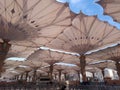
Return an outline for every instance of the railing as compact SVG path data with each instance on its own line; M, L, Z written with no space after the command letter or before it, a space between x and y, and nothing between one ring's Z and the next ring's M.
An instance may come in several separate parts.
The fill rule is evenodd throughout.
M36 85L38 84L28 83L23 84L15 83L10 83L12 84L8 83L10 84L6 83L2 83L4 84L0 84L0 90L61 90L60 87L61 89L62 85L56 84L40 84Z
M98 84L94 84L90 85L92 84L88 85L70 85L66 87L68 88L64 89L61 89L63 85L55 83L42 84L40 83L36 84L32 83L21 83L23 84L19 83L0 83L0 90L120 90L120 85L112 85Z
M70 85L69 88L69 90L120 90L120 86L116 86L102 85L77 85L79 86Z

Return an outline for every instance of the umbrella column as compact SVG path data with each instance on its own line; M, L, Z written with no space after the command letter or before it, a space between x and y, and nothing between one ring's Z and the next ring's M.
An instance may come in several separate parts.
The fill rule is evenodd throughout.
M29 71L26 71L25 80L27 83L27 79L28 77Z
M100 67L98 64L98 67L101 71L103 77L103 81L105 79L104 76L105 76L104 69L107 68L101 65Z
M116 64L117 73L120 79L120 65L119 61L116 61L116 62L115 66Z
M57 69L59 74L58 76L59 80L59 83L61 83L61 79L62 71L64 69Z
M66 82L67 76L67 72L64 72L64 78Z
M60 62L60 60L56 60L54 59L53 61L54 56L53 58L50 57L51 60L45 60L45 64L46 63L50 65L49 68L48 74L51 80L53 79L53 74L54 64Z
M3 42L0 42L0 74L2 72L2 68L4 64L4 61L8 52L10 47L11 47L11 44L9 44L9 40L5 40L4 38Z
M23 75L25 74L21 74L20 78L21 82L23 79Z
M48 76L50 76L50 72L48 71L46 71Z
M81 69L82 78L83 82L86 81L87 81L85 68L86 64L85 55L81 55L79 59L80 59L80 63Z
M95 74L96 73L92 72L93 78L95 78Z
M58 70L59 74L59 83L61 83L61 74L62 70Z
M104 79L105 74L104 71L105 67L99 67L101 70L101 72L103 76L103 81Z
M28 76L28 82L31 82L31 76Z
M50 75L49 73L50 76L51 81L53 78L52 73L53 75L53 64L51 64L49 70L50 68Z
M36 76L37 68L35 68L33 74L32 82L36 82Z
M39 74L37 79L40 80L41 76L41 73Z
M105 74L104 73L104 69L106 68L101 68L101 71L104 79Z
M78 75L78 79L80 83L80 72L81 71L77 70L76 71Z
M15 81L16 79L18 82L19 76L20 75L16 75L15 77Z
M57 73L54 73L54 79L57 80Z

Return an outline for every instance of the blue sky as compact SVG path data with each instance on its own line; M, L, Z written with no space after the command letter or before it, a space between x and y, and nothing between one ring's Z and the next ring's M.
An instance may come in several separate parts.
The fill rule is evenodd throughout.
M74 13L77 14L81 13L81 12L86 15L91 16L97 16L98 19L102 21L104 21L108 23L113 26L118 27L116 28L120 29L120 23L114 21L112 17L108 15L104 15L103 12L104 14L104 10L102 6L95 2L98 2L100 0L55 0L61 3L68 3L69 5L70 10Z

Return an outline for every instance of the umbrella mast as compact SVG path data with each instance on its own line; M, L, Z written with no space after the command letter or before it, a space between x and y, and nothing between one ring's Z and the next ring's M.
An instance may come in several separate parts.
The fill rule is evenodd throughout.
M117 63L115 63L118 76L119 76L119 81L120 79L120 65L119 61L114 61Z
M3 70L4 61L6 58L7 52L8 54L9 49L11 46L11 44L9 44L9 40L5 39L3 39L3 42L0 42L0 75Z
M80 67L81 71L80 69L82 75L83 81L87 81L86 75L86 71L85 68L86 64L85 55L84 54L79 57L80 61L80 63L81 69Z

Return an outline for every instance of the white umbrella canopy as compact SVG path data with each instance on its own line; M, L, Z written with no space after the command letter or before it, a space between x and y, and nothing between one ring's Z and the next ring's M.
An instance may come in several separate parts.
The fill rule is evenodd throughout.
M105 47L105 46L110 44L117 43L120 39L120 31L115 28L116 27L111 26L108 24L104 22L99 21L96 17L91 16L89 17L82 14L79 14L74 18L72 22L72 26L69 27L65 29L63 33L62 33L55 39L45 46L52 48L54 48L67 51L70 52L75 52L80 54L80 58L81 70L83 78L83 81L86 81L87 79L85 75L85 68L86 62L85 57L86 59L85 55L88 51L100 48L101 47Z
M87 70L85 71L88 71L92 73L100 72L101 70L99 68L95 67L89 67L85 69Z
M96 72L100 72L102 71L98 68L89 66L86 66L85 71L86 69L85 73L87 77L87 72L96 73ZM80 82L81 76L80 78L81 71L79 66L73 66L71 69L72 73L74 74L78 74L78 78Z
M120 22L120 8L119 10L120 4L120 0L100 0L99 4L100 3L103 7L104 9L104 13L110 16L112 16L115 21Z
M119 45L115 45L111 47L108 47L104 49L100 50L96 52L94 52L88 55L89 58L95 58L99 60L103 59L104 60L110 60L114 61L114 64L113 65L117 71L117 72L120 78L120 62L119 64L120 60L120 45L118 44ZM112 66L111 65L111 67L112 67Z
M62 70L62 71L68 68L68 66L63 64L64 65L60 64L62 65L58 64L55 64L54 69L60 71L58 70Z
M48 64L41 61L37 62L39 61L33 61L25 60L23 64L23 65L28 66L34 69L36 69L47 66Z
M36 48L26 47L22 46L12 45L9 51L8 50L7 58L12 57L26 58L32 53L36 50Z
M73 71L73 67L76 67L74 66L69 66L65 67L65 69L61 72L64 74L72 74L76 73L74 69ZM80 67L79 70L80 72Z
M69 68L70 67L72 66L67 66L63 64L55 64L53 69L53 73L59 71L57 70L67 71ZM48 67L41 68L39 69L45 72L50 73L50 68L49 67L51 66L46 66Z
M52 71L55 71L59 69L64 69L62 70L67 69L70 67L72 67L64 64L58 63L56 64L54 64L54 70ZM50 66L45 66L47 67L41 68L39 69L47 72L51 71L49 69Z
M60 62L64 60L65 56L68 56L66 54L55 51L47 50L45 50L40 49L36 51L30 55L27 59L28 61L32 61L43 62L48 63L50 65Z
M102 70L101 71L103 75L104 78L105 74L105 71L104 73L105 68L114 69L116 69L115 62L111 61L104 61L102 62L98 62L90 65L90 66L95 67L101 69L98 71Z
M3 67L1 69L1 74L5 72L7 72L7 70L17 67L17 66L22 64L24 62L19 61L7 60L5 60Z
M31 32L32 32L34 33L32 34L37 34L37 32L33 32L33 30L34 29L27 26L29 25L25 25L25 23L22 25L12 25L12 22L7 21L2 15L4 14L1 15L0 13L1 17L0 18L0 24L1 30L0 31L1 35L0 33L0 38L10 40L19 40L17 41L22 40L29 38L27 37L27 34L30 35L29 37L32 38L31 34L32 36ZM28 29L30 32L29 32L26 30L22 30L22 28Z
M34 72L35 71L31 71L28 73L29 76L33 76Z
M13 78L16 76L14 75L19 75L20 73L16 71L9 71L1 74L3 75L0 77L6 78L10 78L8 79Z
M41 68L40 69L40 70L46 72L47 74L51 72L50 71L49 66Z
M86 71L95 72L100 71L100 69L96 67L90 66L86 66L85 70L86 68ZM80 67L78 66L72 66L71 69L72 70L75 72L78 71L76 72L80 72Z
M44 71L40 69L38 69L37 72L37 76L42 75L46 75L48 74Z
M93 52L87 55L88 58L93 58L99 60L107 60L120 61L119 59L120 57L120 46L118 43L117 45L109 47L107 47L104 49L102 49L96 52Z
M37 71L36 69L36 76L39 77L41 76L39 75L44 75L42 76L47 75L48 75L48 73L42 69L38 69ZM33 76L34 75L34 71L30 71L32 72L29 72L29 76Z
M33 69L29 66L20 65L14 68L16 70L25 71L23 72L28 72L32 70Z
M7 60L5 60L4 64L4 68L8 69L11 68L16 67L23 64L23 62L21 61Z
M14 44L15 45L38 48L42 45L44 45L49 42L56 37L59 33L63 32L64 29L70 25L71 25L71 15L69 10L68 7L63 4L58 3L54 0L14 0L0 0L0 38L2 39L0 43L1 52L4 53L5 53L5 55L1 55L1 62L0 69L2 69L2 67L8 51L9 51L10 46Z
M21 70L13 68L10 68L8 69L3 73L2 74L3 77L14 77L15 75L19 75L25 72L24 70Z
M15 69L14 71L18 72L19 74L19 75L25 72L25 71Z
M72 22L72 26L65 29L63 33L60 34L57 38L52 41L47 45L46 46L53 48L55 48L68 51L71 52L75 52L81 54L81 55L86 53L87 52L91 50L96 49L103 46L114 43L118 42L120 39L120 31L115 28L104 22L99 21L96 17L88 17L82 14L79 15L75 17L77 18L74 18Z
M104 61L101 60L101 62L97 62L92 64L89 64L89 66L96 67L102 69L108 68L112 69L116 69L115 62L111 61L106 61L108 60Z
M71 74L72 73L71 68L73 66L69 66L62 64L55 64L54 68L54 72L52 73L57 74L58 74L59 84L61 81L61 77L63 73L66 79L66 74Z
M61 62L66 63L75 64L72 62L78 62L79 61L79 57L75 55L70 54L66 54L65 56L64 54L64 60Z
M33 76L34 75L34 71L30 71L28 74L29 76Z
M37 44L39 44L38 46L45 44L47 42L48 42L54 38L60 33L68 26L71 24L71 16L68 7L63 4L58 3L54 0L29 0L31 1L25 0L0 0L0 28L2 28L0 31L0 38L5 39L7 39L11 41L18 41L13 43L31 46L37 46ZM53 29L54 27L54 31ZM18 42L19 41L21 42Z
M73 66L69 69L71 70L67 70L69 71L68 74L77 74L78 76L78 78L79 82L81 78L80 73L81 75L81 70L79 66ZM94 73L98 72L102 71L101 70L95 67L86 66L85 71L86 69L85 73L88 72ZM87 74L86 75L87 77Z
M72 64L74 65L74 64L79 66L80 68L80 61L79 56L69 55L65 57L67 58L63 59L65 60L61 62L66 63ZM87 58L86 59L86 65L90 65L88 64L90 63L98 61L97 59Z
M80 67L76 65L77 66L74 66L70 69L73 70L74 72L79 71L80 73Z

